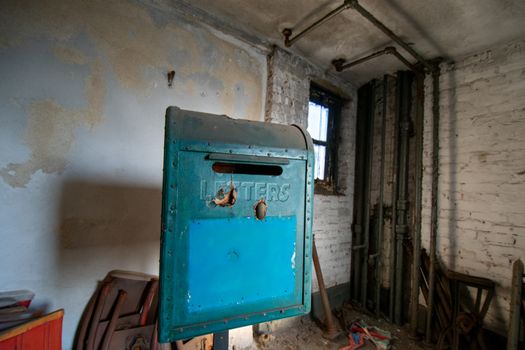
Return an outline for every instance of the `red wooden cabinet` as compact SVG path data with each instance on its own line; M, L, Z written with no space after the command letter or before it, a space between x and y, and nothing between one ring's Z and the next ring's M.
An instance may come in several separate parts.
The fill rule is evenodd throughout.
M62 309L4 331L0 333L0 350L61 350L62 323L64 312Z

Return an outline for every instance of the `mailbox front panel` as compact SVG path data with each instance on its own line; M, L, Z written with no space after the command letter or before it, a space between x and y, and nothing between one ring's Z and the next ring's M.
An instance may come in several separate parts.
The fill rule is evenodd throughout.
M178 242L187 248L177 254L176 262L181 268L174 271L174 292L175 308L180 311L174 314L174 321L179 325L188 325L231 317L257 310L273 309L302 304L303 289L302 272L303 261L302 256L304 223L295 219L304 215L304 189L295 189L292 181L305 172L305 160L292 160L289 164L277 166L283 170L280 176L216 173L212 168L217 161L208 159L208 154L199 152L181 152L179 172L184 172L184 176L179 176L181 187L189 194L194 193L194 199L185 200L179 212ZM218 206L212 202L218 193L226 192L233 186L237 192L236 202L231 206ZM267 204L267 216L261 220L256 219L254 208L262 197ZM233 165L238 163L227 161Z
M233 147L215 147L215 152L192 143L172 142L165 154L165 170L163 194L163 225L161 253L161 278L159 338L163 343L260 322L307 313L310 307L311 260L309 204L311 199L305 179L309 175L308 156L289 158L281 156L252 156L245 151L229 152ZM166 172L167 163L172 170ZM226 201L227 195L235 198Z

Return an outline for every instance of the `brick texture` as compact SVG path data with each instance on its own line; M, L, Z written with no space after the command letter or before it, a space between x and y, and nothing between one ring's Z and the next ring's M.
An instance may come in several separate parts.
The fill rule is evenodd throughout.
M469 56L453 64L443 64L440 91L441 124L440 133L439 229L437 239L439 258L446 267L463 273L490 278L497 283L496 295L486 319L486 325L496 331L505 332L508 319L512 261L525 257L525 41L518 41L477 54ZM423 194L423 246L428 247L430 227L430 202L432 147L431 122L431 99L432 85L429 78L426 83L427 102L426 107Z
M307 123L310 82L313 81L329 88L345 98L346 102L343 107L340 125L340 138L338 142L338 191L341 195L314 195L314 215L313 230L325 281L327 287L349 282L350 278L351 228L351 220L353 209L353 197L355 142L356 88L326 73L305 60L276 47L268 59L268 85L265 119L269 122L291 124L298 124L306 127ZM317 282L314 277L312 290L317 291Z

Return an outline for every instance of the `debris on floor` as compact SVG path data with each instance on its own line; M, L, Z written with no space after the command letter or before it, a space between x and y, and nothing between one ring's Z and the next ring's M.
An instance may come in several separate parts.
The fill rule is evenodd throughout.
M377 327L369 326L366 322L361 320L362 321L356 321L352 323L348 331L348 337L349 345L344 347L340 348L340 350L353 350L358 349L364 346L367 341L373 344L376 349L382 350L386 350L390 349L390 342L392 338L391 333L383 330Z
M379 319L359 311L348 305L335 313L340 316L342 320L348 320L346 329L352 329L352 325L357 327L354 327L355 332L348 333L355 343L358 344L363 340L361 347L348 348L349 349L372 350L380 349L403 350L423 350L423 346L416 341L409 338L409 334L408 329L394 325L383 319ZM259 341L247 350L336 350L345 349L351 344L348 336L342 336L331 341L323 338L323 330L308 316L304 316L299 320L294 327L276 330L271 334L266 337L264 341ZM374 342L366 340L372 338ZM362 329L358 331L358 326ZM365 337L361 336L365 333Z

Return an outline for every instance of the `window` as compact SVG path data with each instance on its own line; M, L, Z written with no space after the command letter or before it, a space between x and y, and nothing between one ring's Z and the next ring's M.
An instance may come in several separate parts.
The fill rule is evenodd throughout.
M335 96L325 91L314 85L311 86L307 129L313 140L315 155L315 169L316 191L321 186L325 189L334 190L336 173L335 171L336 157L336 128L334 127L339 117L341 100Z

